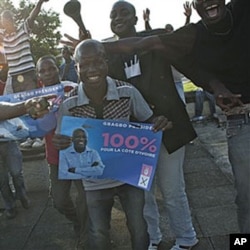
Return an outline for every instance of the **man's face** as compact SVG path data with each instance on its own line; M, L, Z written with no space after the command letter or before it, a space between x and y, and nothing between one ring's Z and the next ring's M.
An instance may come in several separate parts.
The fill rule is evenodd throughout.
M84 152L86 148L87 142L87 137L85 132L81 130L77 130L75 131L74 131L72 139L74 147L74 148L76 151L77 152Z
M62 55L65 60L69 60L71 58L71 54L69 50L64 48L62 50Z
M169 33L173 32L174 30L173 26L170 24L166 24L165 27L166 32Z
M57 84L60 82L59 77L59 71L57 66L53 60L54 59L46 59L37 64L37 72L39 80L41 81L44 86L48 86L52 85Z
M101 85L106 84L106 77L108 72L108 68L104 50L100 45L93 43L82 47L80 50L79 55L79 59L77 63L76 62L77 70L77 71L82 82L84 82L84 83L87 88L98 89Z
M119 37L126 37L126 34L130 33L134 28L137 22L137 17L135 16L135 12L132 6L129 4L125 2L118 2L114 4L110 14L111 23L110 24L112 32L116 34Z
M194 7L197 11L197 12L205 24L208 26L212 24L215 24L222 19L225 14L226 11L225 0L194 0L193 5L194 3Z

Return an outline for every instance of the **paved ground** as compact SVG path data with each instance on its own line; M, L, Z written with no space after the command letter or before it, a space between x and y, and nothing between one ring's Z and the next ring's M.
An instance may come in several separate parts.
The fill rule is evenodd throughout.
M194 225L200 242L193 250L229 250L228 234L238 232L236 217L236 209L234 203L235 194L232 175L230 165L227 158L227 150L225 138L225 130L213 122L206 122L194 125L200 137L191 144L187 145L185 164L185 175L187 191L193 218ZM25 163L25 176L30 197L32 202L32 207L28 210L23 209L18 203L18 215L15 219L7 220L3 213L3 206L0 201L0 250L69 250L74 249L74 238L72 230L72 225L52 207L51 199L48 196L48 173L45 161L41 160L35 163ZM123 213L117 203L113 211L112 229L111 232L115 250L131 250L128 233L125 226ZM161 197L158 193L158 200L162 214L161 221L162 229L166 243L165 250L170 249L173 242L173 236L168 225L168 220L163 210Z

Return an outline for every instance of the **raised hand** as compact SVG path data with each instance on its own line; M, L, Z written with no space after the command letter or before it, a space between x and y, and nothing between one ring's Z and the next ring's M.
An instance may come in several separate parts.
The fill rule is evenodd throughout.
M25 101L24 105L27 113L34 119L40 118L42 117L49 112L50 108L50 105L49 100L54 98L57 96L55 95L48 95L44 96L34 97Z
M186 1L183 5L185 12L184 10L184 15L189 18L191 17L192 13L192 6L189 1Z
M150 19L150 11L147 7L146 10L143 10L143 17L144 21L149 21Z
M171 129L173 126L172 122L168 120L165 116L158 116L153 119L153 131L156 132L161 131L159 130L165 131L167 129Z

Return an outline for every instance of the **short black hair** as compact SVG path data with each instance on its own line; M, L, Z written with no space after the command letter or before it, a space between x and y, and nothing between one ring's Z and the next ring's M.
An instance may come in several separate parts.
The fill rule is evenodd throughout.
M82 128L75 128L77 129L73 130L72 137L74 137L76 133L81 132L85 134L88 139L88 134L86 130Z
M55 56L53 55L45 55L41 57L40 57L37 62L36 64L36 68L38 71L38 68L37 68L40 63L45 60L50 60L54 61L54 62L57 66L57 61Z

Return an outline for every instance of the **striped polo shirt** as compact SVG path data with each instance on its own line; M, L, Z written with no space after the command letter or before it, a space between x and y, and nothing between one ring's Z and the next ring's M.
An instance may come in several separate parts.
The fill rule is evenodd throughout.
M139 121L143 122L147 120L154 114L138 90L130 84L122 81L117 80L107 77L107 93L103 101L102 105L100 112L100 107L93 105L86 95L83 89L83 83L81 82L72 97L67 98L60 106L58 114L58 121L56 131L56 133L60 133L61 127L61 121L63 116L71 116L87 118L112 119L115 120L129 121L131 116L135 118ZM101 179L93 180L95 179L88 180L83 180L85 190L94 190L110 188L118 186L124 183L115 180L107 179Z
M29 27L27 20L26 20L17 30L16 32L11 34L6 34L5 32L3 42L5 53L9 68L9 75L13 76L16 75L35 69L35 65L33 59L30 46L30 35L29 35L31 30Z

